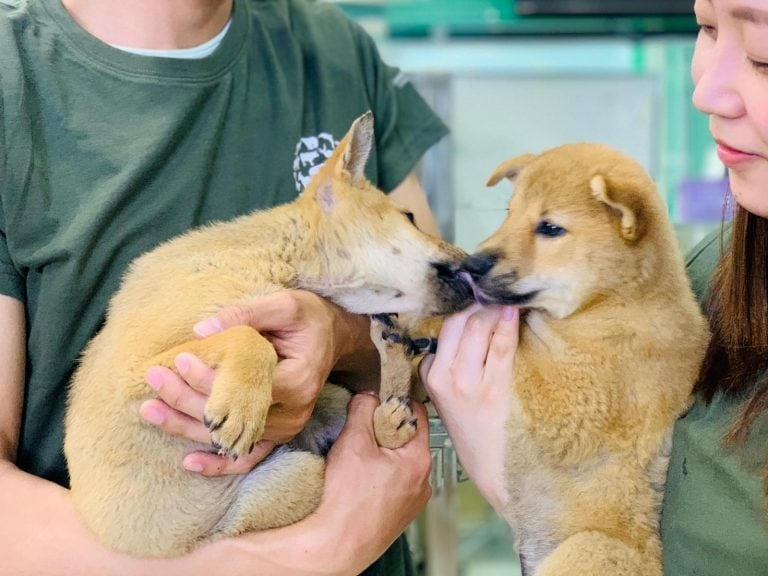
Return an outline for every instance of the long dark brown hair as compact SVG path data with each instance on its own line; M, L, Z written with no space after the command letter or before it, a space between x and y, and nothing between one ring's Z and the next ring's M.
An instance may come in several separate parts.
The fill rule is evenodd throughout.
M712 280L710 298L707 306L712 336L703 364L696 390L706 402L710 402L717 392L743 399L744 405L740 415L725 438L726 443L745 441L755 420L768 410L768 308L768 220L750 213L737 205L734 212L730 245L723 243L721 258ZM764 492L768 498L768 447L764 472Z

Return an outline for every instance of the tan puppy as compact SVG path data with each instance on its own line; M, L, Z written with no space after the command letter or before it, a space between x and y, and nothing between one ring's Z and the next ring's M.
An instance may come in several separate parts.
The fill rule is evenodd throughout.
M510 498L508 515L527 576L662 576L662 563L658 527L672 425L687 405L708 338L707 326L692 293L665 208L652 181L640 166L623 154L601 145L575 144L514 158L499 166L487 183L492 186L505 177L516 182L507 219L468 262L478 301L525 307L512 384L514 398L509 423L506 467Z
M279 448L248 475L206 478L186 472L180 464L185 453L206 447L165 434L140 419L138 405L154 395L143 379L148 368L157 364L172 367L176 354L189 350L219 370L204 413L214 442L224 453L235 456L247 452L261 437L271 400L272 373L278 358L271 344L251 327L235 327L203 340L194 339L191 326L225 306L244 302L254 296L291 288L311 290L356 313L441 314L459 309L471 301L471 289L454 274L465 253L416 229L405 212L365 179L363 170L372 145L373 119L369 113L356 121L333 155L297 201L279 207L186 233L134 261L109 307L105 326L87 347L72 383L66 422L65 451L69 466L74 504L86 525L109 547L135 555L166 556L183 553L204 540L293 523L310 513L319 503L324 480L324 455L343 423L349 393L330 384L322 394L307 429L288 446ZM383 326L374 320L371 332L382 355L382 404L375 414L376 438L387 447L401 446L415 434L415 423L407 397L410 366L397 343L382 339Z

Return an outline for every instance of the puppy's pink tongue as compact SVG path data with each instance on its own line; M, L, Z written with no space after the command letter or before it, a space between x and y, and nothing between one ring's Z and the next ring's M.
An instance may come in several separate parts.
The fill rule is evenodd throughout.
M467 283L472 290L474 299L480 303L480 289L476 285L470 273L464 270L460 270L457 272L457 276Z

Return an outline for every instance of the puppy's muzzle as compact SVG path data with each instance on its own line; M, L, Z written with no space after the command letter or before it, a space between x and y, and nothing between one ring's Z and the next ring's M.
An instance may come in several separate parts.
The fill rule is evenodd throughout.
M463 272L463 267L456 263L450 262L433 262L432 265L436 272L437 278L440 284L446 288L451 296L452 306L445 312L456 311L465 307L471 303L473 299L473 290L466 278L466 276Z
M463 268L471 277L473 281L479 280L487 274L496 264L500 258L500 254L493 252L479 252L469 257L464 264Z

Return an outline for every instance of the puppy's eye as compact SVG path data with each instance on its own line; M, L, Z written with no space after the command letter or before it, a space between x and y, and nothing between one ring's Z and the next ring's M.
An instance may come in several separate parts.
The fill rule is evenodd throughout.
M552 223L545 220L541 220L538 224L535 231L536 234L547 237L558 237L564 234L566 231L565 229L557 225Z
M404 211L403 214L411 223L415 225L415 217L413 213L409 211Z

